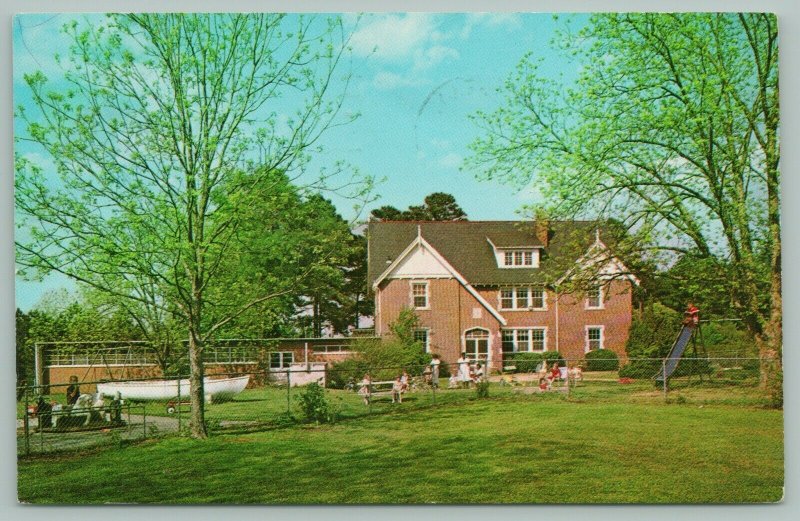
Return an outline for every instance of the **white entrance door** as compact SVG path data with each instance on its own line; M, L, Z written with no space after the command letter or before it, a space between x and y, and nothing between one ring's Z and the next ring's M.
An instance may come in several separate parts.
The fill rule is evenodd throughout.
M465 350L467 358L472 361L478 361L476 360L486 361L488 360L490 339L488 331L483 329L474 329L466 331L465 335Z

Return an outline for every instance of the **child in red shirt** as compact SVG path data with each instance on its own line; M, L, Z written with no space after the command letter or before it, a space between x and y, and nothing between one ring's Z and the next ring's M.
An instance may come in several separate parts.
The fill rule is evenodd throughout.
M684 313L685 317L684 322L685 325L697 326L699 323L699 309L691 302L687 303L687 308Z

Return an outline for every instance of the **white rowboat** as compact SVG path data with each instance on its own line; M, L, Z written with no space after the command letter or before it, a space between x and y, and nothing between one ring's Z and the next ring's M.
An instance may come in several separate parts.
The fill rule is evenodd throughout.
M131 400L167 400L177 398L179 394L182 400L189 400L190 388L189 378L179 380L118 381L101 383L97 384L97 391L105 396L114 397L119 393L121 398ZM204 378L204 392L206 401L210 403L232 399L237 394L245 389L249 381L250 375L238 377L217 379Z

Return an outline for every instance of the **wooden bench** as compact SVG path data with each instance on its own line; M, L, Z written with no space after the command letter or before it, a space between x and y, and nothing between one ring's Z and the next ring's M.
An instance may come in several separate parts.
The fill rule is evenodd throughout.
M367 403L371 402L373 397L386 395L391 396L393 393L394 379L389 381L374 381L369 386L368 393L364 396L367 402ZM359 386L357 390L360 393L362 386ZM406 391L402 391L401 395Z

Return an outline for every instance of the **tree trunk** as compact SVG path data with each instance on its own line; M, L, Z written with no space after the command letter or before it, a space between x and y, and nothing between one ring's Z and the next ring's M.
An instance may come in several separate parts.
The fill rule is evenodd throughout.
M193 438L202 439L207 438L207 432L204 420L204 370L203 361L202 344L199 340L196 329L192 327L189 334L190 389L191 412L190 425L190 433Z

